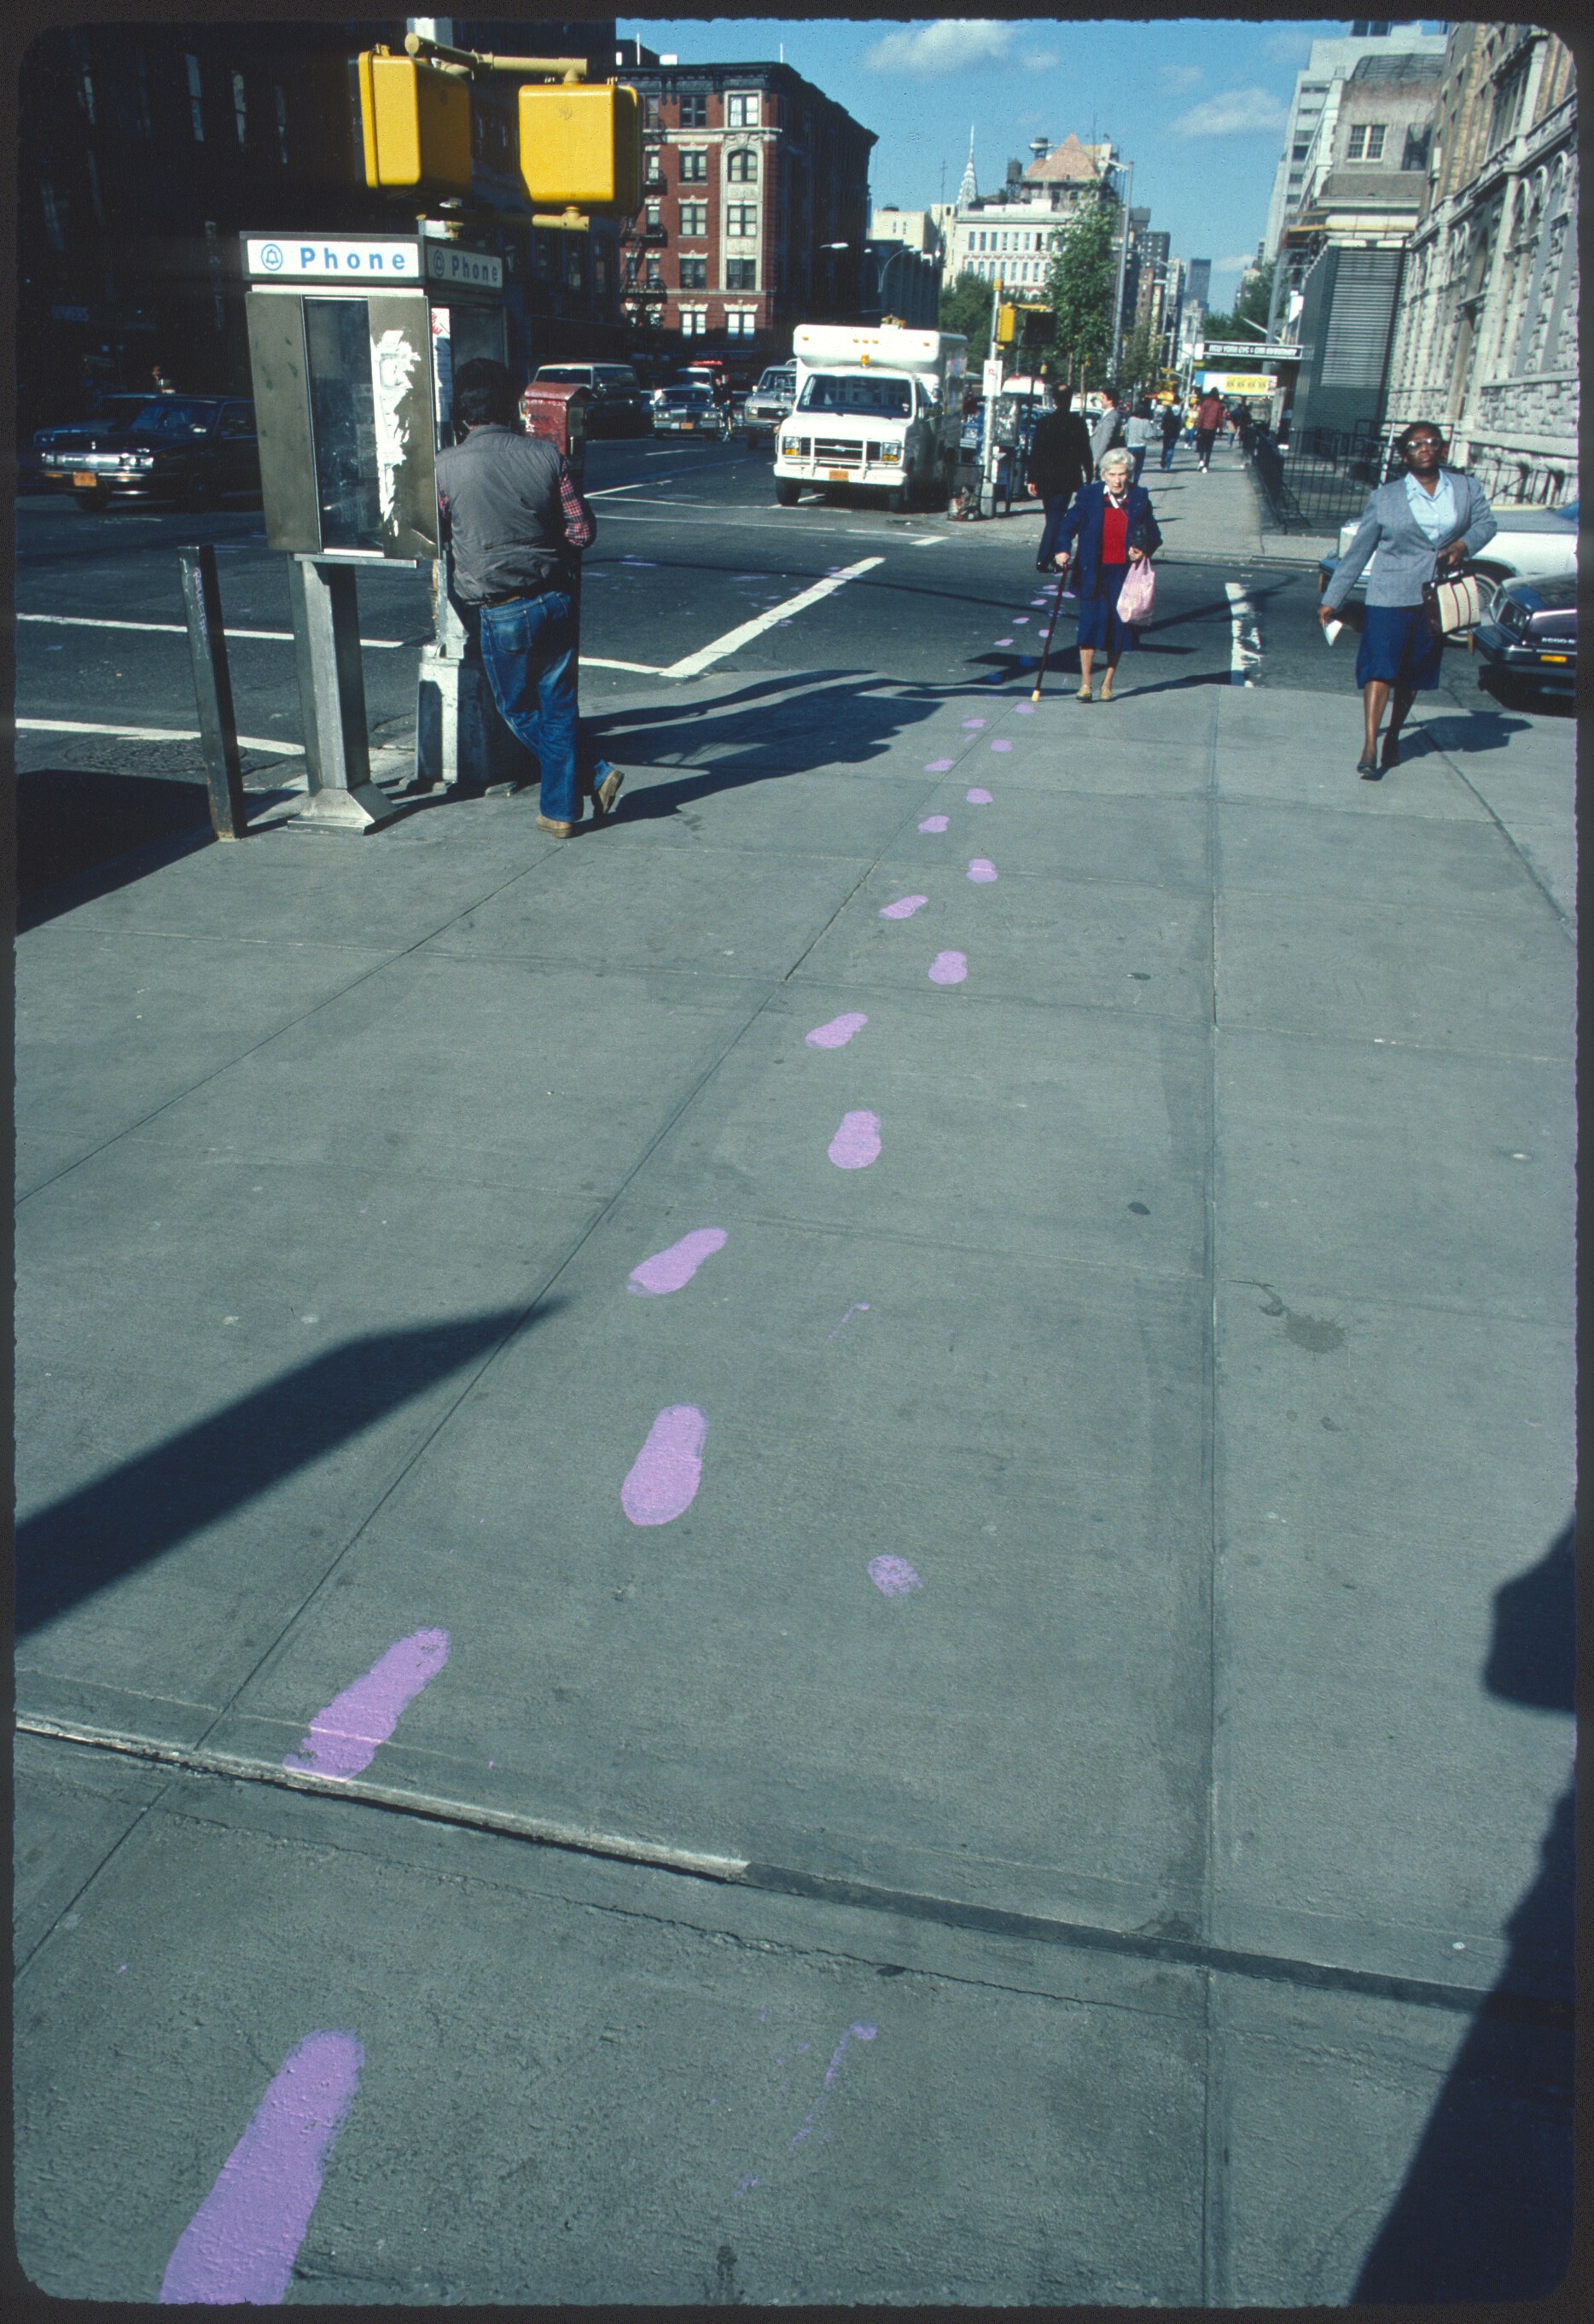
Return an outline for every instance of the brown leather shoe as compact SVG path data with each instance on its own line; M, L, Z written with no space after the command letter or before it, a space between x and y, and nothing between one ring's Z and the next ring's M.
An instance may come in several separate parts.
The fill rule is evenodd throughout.
M612 813L625 779L623 772L613 767L601 784L595 787L593 795L594 815L599 820L605 819Z
M571 823L548 819L539 813L536 819L538 828L563 840L574 836L576 826Z

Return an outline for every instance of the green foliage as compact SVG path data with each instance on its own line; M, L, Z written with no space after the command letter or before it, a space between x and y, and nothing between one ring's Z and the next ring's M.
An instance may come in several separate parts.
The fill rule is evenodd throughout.
M1119 384L1134 397L1154 391L1159 383L1163 369L1163 336L1147 323L1142 323L1130 333L1124 344L1119 367Z
M965 272L940 290L938 326L943 332L964 334L968 341L966 359L971 369L977 369L990 351L992 309L992 286L971 272Z
M1245 286L1234 309L1224 313L1208 312L1202 327L1205 337L1215 340L1243 340L1255 338L1261 344L1259 334L1266 329L1271 303L1274 266L1269 261Z
M1113 345L1113 311L1117 281L1116 235L1119 207L1110 196L1100 193L1081 201L1061 231L1046 278L1046 293L1056 317L1056 349L1074 383L1088 389L1105 379Z

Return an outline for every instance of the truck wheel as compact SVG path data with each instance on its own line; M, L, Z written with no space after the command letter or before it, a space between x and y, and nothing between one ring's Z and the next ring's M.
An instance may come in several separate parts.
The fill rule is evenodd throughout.
M776 482L776 498L779 504L784 507L797 506L800 494L800 486L797 482L778 478Z

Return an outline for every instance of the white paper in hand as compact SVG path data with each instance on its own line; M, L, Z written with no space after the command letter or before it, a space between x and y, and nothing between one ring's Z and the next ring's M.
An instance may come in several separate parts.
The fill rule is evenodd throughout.
M1341 621L1335 619L1322 625L1322 632L1326 642L1331 648L1336 643L1345 626Z

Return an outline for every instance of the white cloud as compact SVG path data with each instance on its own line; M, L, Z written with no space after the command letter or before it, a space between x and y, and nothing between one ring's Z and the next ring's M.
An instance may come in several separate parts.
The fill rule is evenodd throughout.
M1159 88L1175 94L1185 92L1199 85L1204 77L1202 69L1192 66L1165 65L1158 69L1157 78Z
M1000 22L968 20L938 20L887 34L868 51L865 61L871 69L930 78L1008 62L1013 39L1012 27Z
M1222 92L1193 107L1168 124L1174 134L1191 139L1282 132L1287 120L1286 109L1278 98L1264 88L1253 87Z
M1059 52L1042 50L1024 55L1020 61L1026 72L1037 73L1050 69L1059 62Z

